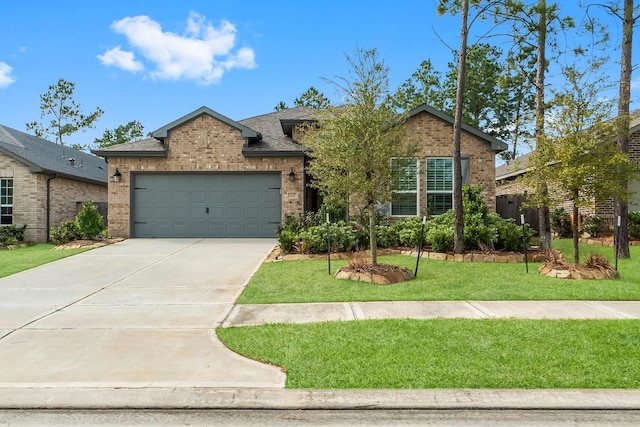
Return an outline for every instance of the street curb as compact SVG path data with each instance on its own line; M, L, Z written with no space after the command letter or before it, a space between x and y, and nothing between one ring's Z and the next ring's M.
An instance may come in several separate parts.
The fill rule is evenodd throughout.
M627 390L579 389L493 390L482 389L402 390L290 390L267 388L149 387L136 388L74 387L65 388L55 387L0 387L0 409L225 409L314 410L441 409L457 410L472 409L587 410L640 410L640 389Z

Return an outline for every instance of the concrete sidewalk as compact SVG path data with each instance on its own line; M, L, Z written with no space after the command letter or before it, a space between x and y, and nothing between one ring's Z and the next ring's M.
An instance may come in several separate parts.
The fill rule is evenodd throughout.
M304 323L324 321L344 321L395 318L431 319L438 318L450 319L455 318L485 319L498 318L549 319L640 319L640 301L426 301L415 302L356 302L334 303L282 304L258 304L236 305L221 325L223 327L257 325L269 323Z

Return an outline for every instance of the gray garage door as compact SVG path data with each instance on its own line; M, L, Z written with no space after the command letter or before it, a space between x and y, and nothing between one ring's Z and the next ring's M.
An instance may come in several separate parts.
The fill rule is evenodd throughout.
M141 174L134 175L134 190L132 202L132 237L275 237L275 229L280 222L281 214L281 173L222 173L200 174Z

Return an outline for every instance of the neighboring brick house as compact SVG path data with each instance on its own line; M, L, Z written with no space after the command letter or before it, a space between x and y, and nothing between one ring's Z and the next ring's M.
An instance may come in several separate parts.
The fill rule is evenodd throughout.
M27 225L25 240L33 242L43 242L48 240L50 227L57 227L62 221L74 218L82 203L90 199L106 208L107 196L107 164L103 159L0 125L0 224L5 225L13 224L18 226Z
M93 151L109 160L109 229L114 236L127 237L273 237L277 226L286 216L317 209L317 196L309 187L304 167L307 149L299 143L301 138L298 125L313 120L312 111L301 106L238 121L232 120L206 107L201 108L151 133L151 138ZM452 117L426 106L411 111L407 124L408 132L420 140L420 151L414 160L392 159L405 173L414 175L413 185L402 185L391 206L391 214L405 216L414 216L423 214L427 200L433 200L439 210L451 205L452 183ZM469 182L483 184L486 202L493 208L495 199L495 154L507 148L505 144L471 127L463 126L462 145L466 176Z
M506 217L515 217L522 201L521 195L525 189L523 185L518 179L529 171L529 160L533 153L528 153L508 163L497 167L495 171L497 204L499 213ZM640 166L640 110L632 111L629 132L630 138L629 145L629 155L631 160ZM581 216L586 216L595 214L601 216L613 225L614 204L612 199L600 201L593 200L588 205L580 207ZM629 211L640 211L640 180L629 181L629 198L628 205ZM557 206L564 208L567 212L571 212L573 206L569 200Z

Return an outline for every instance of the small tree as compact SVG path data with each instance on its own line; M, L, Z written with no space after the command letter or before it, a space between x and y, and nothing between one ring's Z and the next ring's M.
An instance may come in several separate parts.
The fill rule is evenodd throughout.
M552 104L554 120L547 125L547 141L536 163L540 168L530 178L541 179L548 183L550 196L556 200L563 200L568 196L572 203L573 219L572 229L575 265L579 263L578 222L579 207L597 200L604 200L610 197L625 197L627 190L621 183L620 177L630 177L637 168L630 160L627 154L621 152L615 144L616 134L616 121L611 119L612 103L602 99L601 94L605 81L575 67L567 67L563 71L567 84L564 89L555 91ZM599 64L595 64L590 73L596 72Z
M41 138L48 136L55 136L55 142L59 144L64 145L63 137L73 134L80 130L84 130L94 128L94 122L103 114L103 110L97 108L94 112L87 115L82 114L80 107L73 98L75 87L75 83L60 78L56 84L49 86L48 92L40 96L41 103L40 108L41 113L40 115L41 119L49 118L49 124L40 123L35 121L26 124L26 129L30 131L34 131L35 135Z
M144 127L141 123L136 120L128 122L126 125L121 125L112 130L106 129L102 137L94 139L94 144L101 148L107 147L141 139L144 135L143 131Z
M388 79L388 69L379 58L376 49L367 50L357 49L353 57L345 56L350 66L349 76L327 81L334 86L346 104L342 106L318 110L316 116L317 122L307 129L303 142L311 149L309 171L316 179L313 185L321 192L327 201L335 205L347 206L352 203L364 206L369 213L369 237L373 264L377 264L377 246L375 229L376 203L390 200L391 194L390 184L392 176L391 158L411 155L411 150L406 141L400 119L387 102L389 98Z

